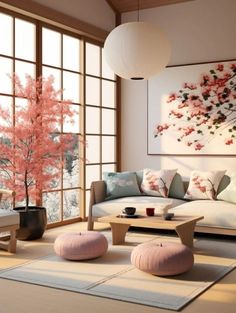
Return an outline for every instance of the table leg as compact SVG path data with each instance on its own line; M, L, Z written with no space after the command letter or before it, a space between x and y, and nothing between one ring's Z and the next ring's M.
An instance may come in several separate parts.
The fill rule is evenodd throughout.
M10 238L8 248L8 252L15 253L16 251L16 246L17 242L16 237L16 230L14 229L15 230L11 230L10 233Z
M176 226L176 229L175 229L182 243L183 244L191 248L193 247L194 229L195 229L196 221L191 221L191 222Z
M126 232L127 232L130 226L129 224L122 224L114 223L110 223L111 227L112 235L112 244L114 245L123 244L125 241Z

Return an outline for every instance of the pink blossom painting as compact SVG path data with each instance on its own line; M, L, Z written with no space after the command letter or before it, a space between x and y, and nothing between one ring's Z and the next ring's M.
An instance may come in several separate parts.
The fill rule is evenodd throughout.
M148 154L200 155L236 155L236 61L228 61L212 63L167 67L162 73L149 81L148 90Z

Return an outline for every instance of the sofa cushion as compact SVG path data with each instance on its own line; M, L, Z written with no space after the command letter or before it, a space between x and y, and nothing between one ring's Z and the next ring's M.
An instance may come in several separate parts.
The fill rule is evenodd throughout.
M136 214L146 214L146 207L155 207L155 214L162 213L164 207L169 204L174 207L186 202L184 200L168 198L155 197L147 196L139 196L137 197L127 197L106 201L93 205L92 210L92 215L95 217L100 217L108 215L116 215L121 214L123 209L128 206L136 207Z
M225 173L225 171L192 171L191 173L189 185L186 193L184 197L186 199L194 200L199 199L212 199L212 200L216 199L217 191L221 180Z
M188 215L193 216L200 215L205 216L203 220L198 221L197 225L201 226L218 227L225 228L236 229L236 205L228 202L222 201L216 200L218 201L212 200L196 200L194 201L186 202L169 210L169 212L174 212L175 216L180 215Z
M15 225L20 223L19 213L11 210L0 209L0 227L10 226L11 225Z
M105 172L103 174L106 185L106 193L107 191L106 198L107 200L121 197L142 195L141 194L140 189L139 189L137 181L137 177L135 173L129 172Z
M232 174L230 183L222 192L218 194L217 199L226 201L231 202L236 204L236 173Z
M168 170L157 170L149 169L145 168L143 172L143 179L142 183L141 188L144 193L148 195L163 197L168 197L169 193L169 189L173 179L177 171L176 169Z

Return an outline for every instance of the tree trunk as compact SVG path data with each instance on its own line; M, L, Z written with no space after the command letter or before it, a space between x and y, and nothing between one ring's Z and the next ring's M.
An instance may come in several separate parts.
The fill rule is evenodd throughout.
M25 173L24 186L25 184L25 197L26 195L25 202L25 210L27 213L29 206L29 195L28 191L27 178L27 170Z

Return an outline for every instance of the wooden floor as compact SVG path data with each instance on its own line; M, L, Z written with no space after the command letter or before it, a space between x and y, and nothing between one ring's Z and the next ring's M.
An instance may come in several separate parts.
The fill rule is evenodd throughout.
M140 305L113 300L70 292L34 285L28 284L2 279L0 279L0 313L89 313L103 313L107 312L116 313L162 313L174 312L166 310ZM229 274L201 295L180 312L187 313L219 313L224 312L228 313L235 312L236 302L236 269ZM81 223L49 230L48 230L42 240L27 242L18 242L18 247L16 255L0 250L0 270L6 268L27 262L35 258L49 254L53 251L53 243L55 239L59 234L71 231L86 229L86 223ZM104 227L104 225L98 224L95 229Z

